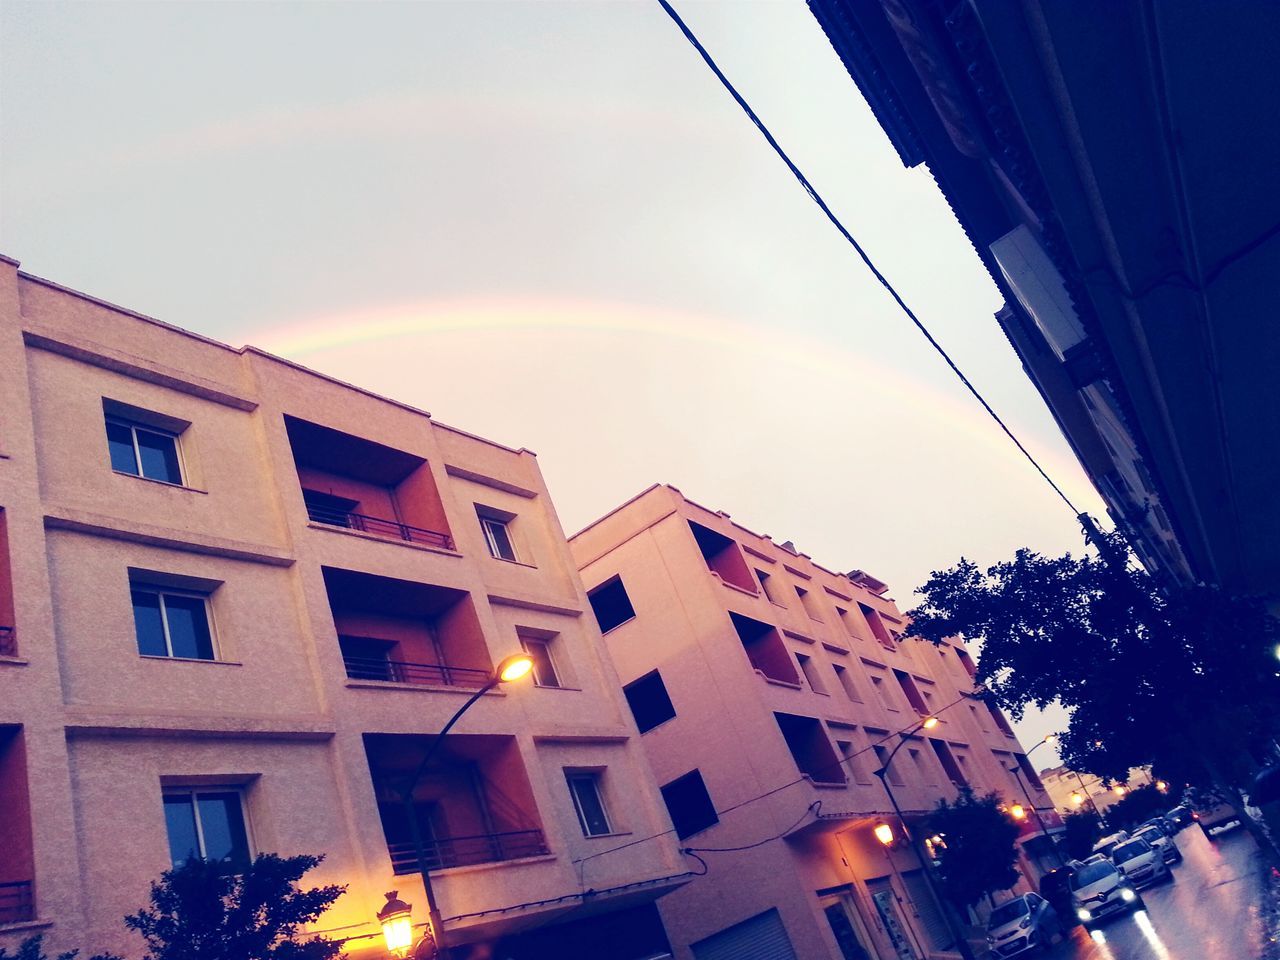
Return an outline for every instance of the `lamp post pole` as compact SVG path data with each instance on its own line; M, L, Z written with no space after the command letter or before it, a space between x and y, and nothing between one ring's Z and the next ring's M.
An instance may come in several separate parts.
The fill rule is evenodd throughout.
M923 856L910 831L888 780L890 766L896 754L911 736L926 726L931 718L927 718L909 730L899 733L899 741L890 752L883 765L875 774L880 780L901 827L903 835L923 866L923 874L931 893L938 902L951 937L963 960L975 960L968 941L959 927L953 914L950 902L939 889L933 872L935 868L931 857Z
M1081 792L1096 816L1102 816L1093 798L1089 793L1079 773L1073 770L1072 773L1075 777L1081 789Z
M532 662L527 655L515 655L502 661L488 680L458 709L430 743L402 792L402 799L428 908L428 931L423 940L431 939L433 949L424 955L422 960L433 957L447 960L449 952L444 942L443 920L434 895L425 846L414 803L414 791L445 737L465 712L485 694L500 684L523 676L531 670ZM420 942L411 951L412 956L418 958L418 950L424 945Z
M1055 856L1060 866L1066 866L1065 861L1055 841L1049 838L1048 832L1037 805L1032 798L1026 781L1022 780L1022 772L1020 764L1016 763L1009 771L1013 774L1023 792L1034 815L1042 836L1049 840ZM1047 743L1052 743L1056 741L1056 737L1051 733L1029 749L1025 757L1029 759L1034 750Z

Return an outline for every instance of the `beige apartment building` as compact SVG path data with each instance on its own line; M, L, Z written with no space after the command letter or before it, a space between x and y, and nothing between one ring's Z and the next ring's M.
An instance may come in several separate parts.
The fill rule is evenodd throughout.
M325 854L308 882L349 885L319 925L357 960L388 956L376 916L394 889L421 925L428 916L409 827L416 819L453 958L558 958L647 957L666 954L653 900L689 879L674 837L593 858L593 853L670 827L535 457L439 424L426 414L250 348L234 349L23 273L6 258L0 264L0 947L43 932L48 950L142 952L120 918L144 905L150 881L192 854L242 863L256 852ZM409 773L443 725L505 657L525 649L535 660L534 676L484 694L447 737L406 803Z
M672 486L653 486L569 540L680 841L706 863L706 873L658 902L678 960L826 960L917 960L946 955L954 941L876 773L901 741L886 778L910 827L966 783L979 793L997 791L1025 817L1024 849L1046 844L1026 808L1021 778L1040 809L1053 810L1005 717L972 694L974 665L962 644L931 645L902 638L907 625L884 584L864 572L834 573L787 543L777 543L689 500ZM891 848L876 839L877 826L894 831ZM1036 872L1026 856L1023 870L1034 880Z

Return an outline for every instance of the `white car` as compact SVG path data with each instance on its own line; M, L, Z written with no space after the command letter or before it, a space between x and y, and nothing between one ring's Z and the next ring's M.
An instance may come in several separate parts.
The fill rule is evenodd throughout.
M1119 844L1129 838L1129 834L1124 829L1103 837L1096 842L1092 849L1092 855L1098 855L1109 856L1112 850Z
M1134 838L1145 840L1159 852L1166 863L1173 864L1182 862L1183 856L1174 839L1154 825L1138 831L1134 834Z
M1138 889L1172 877L1170 869L1160 852L1144 839L1134 838L1121 843L1111 851L1111 859L1119 871Z
M1079 921L1087 927L1110 915L1128 911L1145 909L1145 903L1126 876L1108 859L1086 864L1077 871L1071 882L1073 908Z
M1052 942L1054 934L1063 932L1063 928L1055 910L1044 898L1034 893L1027 893L1000 905L993 910L987 922L987 942L994 957L1004 960L1041 947L1048 947Z

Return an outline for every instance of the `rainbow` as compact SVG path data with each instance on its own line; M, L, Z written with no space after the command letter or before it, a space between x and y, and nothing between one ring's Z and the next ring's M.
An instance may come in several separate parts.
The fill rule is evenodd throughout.
M758 363L773 365L784 363L841 382L855 384L859 396L914 409L921 417L949 425L1018 469L1032 470L1010 442L966 394L947 392L906 370L881 366L835 339L821 339L793 329L746 324L715 315L690 313L655 306L569 299L459 298L384 305L302 319L262 330L253 337L260 347L294 361L333 368L334 354L351 347L408 340L451 333L477 334L575 332L580 334L654 338L752 354ZM1071 493L1088 502L1096 498L1077 463L1036 442L1032 452Z

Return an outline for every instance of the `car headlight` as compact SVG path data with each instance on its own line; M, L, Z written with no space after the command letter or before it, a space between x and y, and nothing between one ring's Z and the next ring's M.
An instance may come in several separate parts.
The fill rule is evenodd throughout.
M1092 915L1088 908L1078 908L1076 912L1079 919L1086 922L1091 919Z
M1121 890L1121 898L1126 902L1133 902L1137 896L1135 892L1131 889L1127 887Z
M1019 929L1024 929L1028 927L1032 924L1032 918L1029 916L1022 920L1019 924Z

